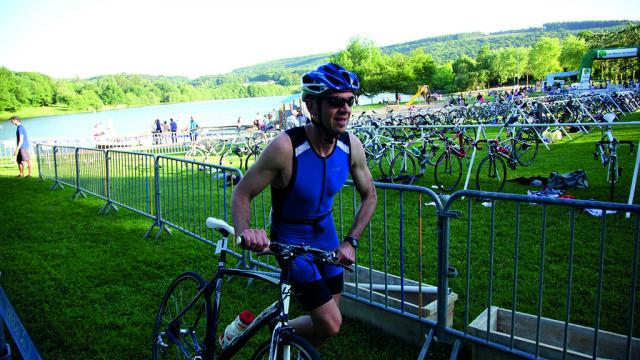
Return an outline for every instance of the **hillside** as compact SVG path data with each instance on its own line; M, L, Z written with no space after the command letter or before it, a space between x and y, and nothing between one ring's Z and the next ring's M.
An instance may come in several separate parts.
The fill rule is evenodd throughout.
M380 48L382 53L389 54L395 52L406 54L417 48L422 48L438 62L452 61L462 55L466 55L474 58L481 47L487 43L493 49L508 47L530 47L542 37L564 38L570 34L576 35L583 31L600 32L612 32L622 28L629 23L634 23L638 21L618 20L609 21L592 21L548 23L538 28L533 28L509 30L487 34L480 32L462 33L426 38L409 42L385 46ZM294 70L305 71L328 61L330 54L316 54L302 57L275 60L234 70L234 73L248 74L262 73L283 70Z

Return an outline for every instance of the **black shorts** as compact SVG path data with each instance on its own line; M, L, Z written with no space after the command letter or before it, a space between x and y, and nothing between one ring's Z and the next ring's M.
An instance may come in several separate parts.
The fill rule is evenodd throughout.
M30 159L27 149L21 149L23 148L19 149L18 153L16 157L16 161L19 165L20 164L25 161L29 161Z
M294 283L292 286L293 293L305 311L310 311L315 309L331 300L333 296L342 292L343 288L343 275L341 272L339 275L314 281L307 283Z

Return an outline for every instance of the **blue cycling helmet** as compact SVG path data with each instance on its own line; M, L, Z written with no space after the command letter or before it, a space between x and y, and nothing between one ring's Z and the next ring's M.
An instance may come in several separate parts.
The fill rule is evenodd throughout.
M350 91L354 92L360 89L360 83L356 74L347 70L341 66L333 63L328 63L318 67L318 68L303 75L301 83L303 98L320 95L329 92L346 91Z

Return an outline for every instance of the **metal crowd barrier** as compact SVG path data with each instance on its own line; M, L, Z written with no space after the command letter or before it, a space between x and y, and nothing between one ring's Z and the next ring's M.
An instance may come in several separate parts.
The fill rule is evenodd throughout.
M107 186L106 165L107 159L104 151L91 148L76 148L76 192L72 198L76 198L81 195L86 197L85 192L103 199L107 199Z
M151 218L155 218L155 210L153 206L154 190L154 181L153 177L154 173L155 163L153 155L121 151L107 150L105 166L107 203L100 212L107 213L111 208L118 209L113 205L118 205L144 216Z
M76 148L67 146L53 146L53 156L55 172L55 182L52 187L55 188L62 187L62 184L73 187L76 186Z
M157 221L154 225L159 227L156 238L160 235L162 230L168 230L167 225L215 247L216 244L209 239L214 238L214 233L205 226L205 221L208 216L216 216L229 222L229 212L231 194L235 185L242 176L242 172L238 169L164 156L156 156L156 185L155 197Z
M522 195L468 191L460 191L453 194L444 205L442 215L439 288L453 287L461 292L460 301L453 326L447 325L442 316L444 294L439 292L437 335L439 339L455 343L452 358L456 357L462 340L472 343L474 356L482 352L486 358L496 357L498 352L529 358L605 358L636 359L640 357L640 339L634 337L640 329L637 320L637 282L640 206L592 201L551 198L533 198ZM459 277L449 279L443 271L450 263L460 269ZM586 210L594 214L615 210L619 215L592 216ZM621 215L625 212L633 213L633 220L627 220Z
M408 341L422 344L420 358L425 358L434 339L454 344L452 358L456 357L463 343L471 343L474 351L497 351L527 358L574 356L575 336L583 334L588 345L587 357L607 357L610 347L621 358L639 358L640 345L634 336L640 328L637 317L637 278L640 206L590 201L526 197L522 195L464 191L456 192L449 198L439 196L429 189L417 186L377 183L378 207L361 240L354 272L345 274L344 300L366 305L366 314L355 312L351 315L382 321L384 326L393 326L386 316L390 314L401 319ZM157 227L156 238L171 227L215 247L214 234L203 224L207 216L215 216L229 221L230 198L235 185L243 175L238 169L168 157L111 150L104 152L97 150L39 146L37 154L42 176L66 184L153 219L154 223L144 236ZM332 215L340 238L347 234L355 216L361 198L349 181L336 197ZM269 223L270 193L267 189L252 201L252 226L268 228ZM238 251L233 254L240 259L237 266L262 266L277 271L276 263L257 261L249 252ZM597 218L583 213L582 209L613 210L634 214L632 222L619 215Z
M54 153L54 148L52 145L36 144L36 157L39 176L42 180L47 179L54 181L56 184L56 171Z

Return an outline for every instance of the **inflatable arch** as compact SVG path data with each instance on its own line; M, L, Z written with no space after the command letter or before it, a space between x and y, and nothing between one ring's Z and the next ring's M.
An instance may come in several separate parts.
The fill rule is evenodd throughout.
M590 81L593 62L596 60L601 60L623 58L638 57L639 53L639 46L634 47L601 49L591 49L582 57L579 74L579 79L580 83L587 83Z

